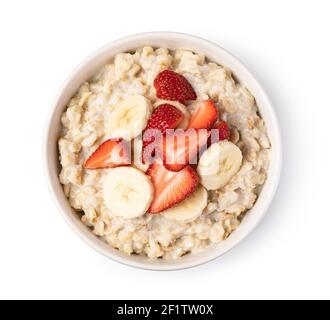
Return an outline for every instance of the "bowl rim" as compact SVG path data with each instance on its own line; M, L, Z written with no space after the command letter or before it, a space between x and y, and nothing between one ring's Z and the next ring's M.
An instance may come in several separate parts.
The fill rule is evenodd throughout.
M46 123L43 135L43 165L46 181L49 191L58 211L77 236L92 248L106 257L121 264L139 269L153 271L173 271L192 268L208 263L218 258L231 250L246 238L259 224L269 209L277 191L282 171L283 151L281 132L278 119L273 106L268 95L254 75L249 70L240 60L217 44L213 42L197 36L185 33L162 31L156 31L133 34L111 42L105 45L86 57L80 64L73 69L60 88L57 93L48 112ZM212 47L235 63L254 83L255 87L268 107L267 111L271 119L273 129L277 145L276 164L272 164L273 168L273 175L270 187L271 192L266 199L263 206L254 222L239 238L232 242L230 246L221 252L214 251L209 257L191 262L180 262L180 259L172 261L175 265L161 264L158 265L150 263L152 260L145 259L145 262L139 262L135 261L128 256L122 258L115 255L106 250L96 241L97 237L93 235L93 240L89 237L73 222L73 218L61 204L58 195L53 187L53 183L49 165L50 164L49 153L49 136L53 122L53 118L61 97L64 92L78 72L87 66L104 52L110 50L112 46L117 45L138 39L148 41L148 37L157 37L173 39L173 37L191 41ZM90 235L93 232L89 231ZM85 226L81 223L84 228Z

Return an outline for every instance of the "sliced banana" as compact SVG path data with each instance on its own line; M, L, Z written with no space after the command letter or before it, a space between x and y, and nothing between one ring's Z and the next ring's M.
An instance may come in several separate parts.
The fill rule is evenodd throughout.
M186 106L176 101L159 100L154 104L155 108L162 104L169 104L175 107L180 111L183 113L184 117L182 121L180 123L178 127L178 128L186 130L188 126L190 121L191 115L189 111Z
M152 106L149 100L143 96L139 95L133 95L126 98L117 104L114 108L105 122L105 130L108 138L122 138L128 141L132 140L140 134L145 128L150 117L152 110Z
M201 215L204 209L207 205L208 194L206 190L203 186L199 185L195 192L187 198L177 205L173 207L162 212L161 214L167 218L173 220L180 222L190 222L194 220Z
M197 171L201 178L201 182L204 187L208 190L215 190L221 188L226 185L239 170L241 166L243 157L240 149L236 145L231 142L227 141L221 141L210 146L202 155L200 159L198 164Z
M111 214L127 219L139 217L144 215L149 207L153 199L153 192L154 194L153 186L149 178L144 173L137 169L132 167L117 167L119 168L110 169L103 185L103 196L105 203Z

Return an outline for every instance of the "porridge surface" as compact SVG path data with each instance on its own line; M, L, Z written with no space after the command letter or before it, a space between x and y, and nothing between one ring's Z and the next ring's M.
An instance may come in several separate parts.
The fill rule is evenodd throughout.
M259 115L254 98L248 90L234 81L229 70L214 63L208 62L203 56L184 50L169 51L163 48L155 49L145 46L134 53L120 53L92 79L81 86L78 92L71 100L62 117L62 132L59 141L60 160L62 167L60 179L72 207L82 213L82 221L110 245L127 254L141 254L153 258L175 259L187 253L195 253L210 245L225 240L239 225L247 210L252 208L267 177L269 162L270 145L264 122ZM157 99L153 82L158 73L166 68L182 74L191 84L197 94L197 100L213 99L222 117L232 128L231 141L239 147L243 155L242 164L238 172L225 186L220 189L207 192L207 205L202 214L192 222L180 222L171 220L160 214L146 214L142 217L131 219L123 219L110 213L103 198L102 189L109 169L93 170L86 170L83 166L88 157L99 147L101 143L109 138L105 124L110 115L115 111L116 105L129 96L134 95L141 95L148 99L154 108L162 102ZM142 171L146 171L147 167L140 162L134 165ZM188 107L191 111L194 105L193 101Z

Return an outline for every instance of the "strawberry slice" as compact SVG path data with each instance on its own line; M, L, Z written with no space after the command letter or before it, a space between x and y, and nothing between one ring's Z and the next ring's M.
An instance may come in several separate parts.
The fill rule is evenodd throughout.
M170 104L163 104L158 106L151 116L149 120L147 125L146 130L151 129L160 129L162 135L166 132L166 129L173 129L177 127L183 119L184 117L183 113L175 107Z
M190 122L187 128L206 129L210 129L216 121L218 118L218 111L212 100L207 100L198 103L191 117Z
M189 164L197 163L197 155L203 151L203 147L206 146L210 133L208 130L204 129L189 129L185 131L181 130L177 130L166 134L163 138L162 147L163 145L162 152L164 165L168 170L173 171L178 171L182 169Z
M150 158L154 156L155 152L155 147L151 145L148 149L147 146L154 142L159 136L161 137L165 133L167 129L174 129L180 124L184 117L183 113L175 107L169 104L163 104L158 106L154 112L149 120L145 131L143 135L143 163L148 163Z
M88 158L84 165L84 168L89 169L113 168L120 166L130 165L130 157L129 148L126 142L122 139L118 140L114 140L110 139L101 144L97 150Z
M180 101L191 100L196 100L197 96L193 88L186 78L179 74L173 71L169 70L164 70L158 74L154 81L154 86L156 90L156 94L158 98L166 100Z
M154 199L149 209L149 213L159 213L177 204L182 201L192 193L195 191L199 183L199 177L195 170L188 166L187 166L182 170L178 172L173 172L169 171L159 162L154 162L147 171L147 175L150 177L154 187Z
M231 132L230 128L226 121L221 120L215 124L211 130L211 143L215 143L219 141L226 140L227 140L230 138Z

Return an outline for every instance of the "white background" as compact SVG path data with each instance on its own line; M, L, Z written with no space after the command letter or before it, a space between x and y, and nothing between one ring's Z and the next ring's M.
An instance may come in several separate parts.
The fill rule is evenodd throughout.
M0 177L0 298L88 298L127 299L211 299L330 298L330 206L329 141L330 119L330 80L329 1L243 1L227 0L180 1L176 0L102 1L19 1L11 0L0 3L0 129L1 138ZM217 42L244 62L262 83L272 99L282 127L284 147L284 169L278 193L264 221L248 239L222 258L201 267L184 271L164 273L135 270L108 260L88 247L71 231L57 211L49 195L45 182L42 164L42 135L46 117L57 90L70 71L87 55L108 42L133 33L158 30L177 31L195 34Z

